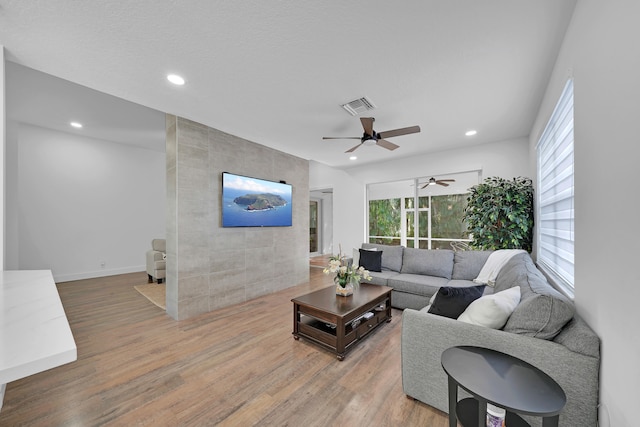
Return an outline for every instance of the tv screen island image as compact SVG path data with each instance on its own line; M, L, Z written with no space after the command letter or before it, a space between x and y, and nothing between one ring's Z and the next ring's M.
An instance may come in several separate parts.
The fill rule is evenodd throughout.
M222 172L222 227L265 227L292 226L292 186L288 184Z

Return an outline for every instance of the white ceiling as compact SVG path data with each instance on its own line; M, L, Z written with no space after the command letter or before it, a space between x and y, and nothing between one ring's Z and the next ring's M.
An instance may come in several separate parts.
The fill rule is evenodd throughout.
M160 111L181 116L270 147L337 167L354 166L343 152L354 145L354 140L323 141L321 136L359 136L362 132L358 117L351 117L339 105L366 95L378 108L366 114L376 118L376 132L419 124L423 132L389 139L401 147L392 152L376 146L359 148L357 165L468 145L504 140L528 135L576 0L419 0L398 2L380 1L286 1L138 0L129 3L118 0L86 1L0 0L0 39L8 60L78 84L95 91L75 91L64 81L55 86L67 95L38 96L50 89L34 90L39 86L8 68L7 93L26 93L23 104L8 96L8 118L54 128L75 119L86 124L82 131L91 135L93 125L102 129L97 137L125 142L127 133L143 135L160 131L154 127ZM155 110L135 121L134 105L121 106L106 100L99 91ZM164 77L171 72L183 74L188 84L174 88ZM478 129L476 137L463 136L468 129ZM111 130L118 138L104 136ZM83 103L81 108L74 108L75 101ZM29 107L28 98L39 107Z

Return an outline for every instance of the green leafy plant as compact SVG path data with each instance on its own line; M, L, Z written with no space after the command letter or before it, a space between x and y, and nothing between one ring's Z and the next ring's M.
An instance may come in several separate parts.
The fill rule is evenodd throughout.
M508 180L498 177L488 177L482 183L472 187L467 198L468 203L463 218L467 223L469 232L473 234L473 240L470 245L477 249L491 250L502 249L524 249L531 253L532 245L534 218L533 213L533 187L531 178L518 177Z

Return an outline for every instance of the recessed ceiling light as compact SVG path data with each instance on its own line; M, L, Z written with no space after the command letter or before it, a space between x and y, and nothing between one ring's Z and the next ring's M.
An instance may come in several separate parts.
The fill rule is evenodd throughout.
M171 74L167 75L167 80L172 83L176 85L180 85L180 86L185 84L185 82L184 78L178 75L174 74Z
M352 161L357 159L357 156L350 156L349 159L352 160Z
M70 122L70 125L75 128L81 128L84 126L81 123L77 122Z
M477 134L477 131L475 130L470 130L465 133L466 136L473 136Z

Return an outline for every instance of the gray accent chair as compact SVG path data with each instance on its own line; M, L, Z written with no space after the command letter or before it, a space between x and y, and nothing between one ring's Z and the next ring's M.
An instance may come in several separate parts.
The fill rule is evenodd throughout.
M146 269L148 276L148 282L150 283L155 280L159 285L166 277L166 239L153 239L151 243L152 248L146 253Z

